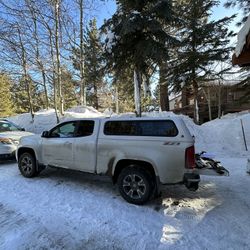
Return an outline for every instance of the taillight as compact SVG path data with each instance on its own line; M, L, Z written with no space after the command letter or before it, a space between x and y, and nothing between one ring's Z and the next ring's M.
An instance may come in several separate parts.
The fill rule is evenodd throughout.
M185 156L185 167L189 169L193 169L195 166L195 150L194 146L192 146L187 148L186 147Z

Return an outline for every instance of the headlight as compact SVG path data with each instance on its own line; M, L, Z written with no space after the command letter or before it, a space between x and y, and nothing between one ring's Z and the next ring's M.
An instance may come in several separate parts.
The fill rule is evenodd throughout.
M9 138L0 138L0 143L5 144L14 144L12 140Z

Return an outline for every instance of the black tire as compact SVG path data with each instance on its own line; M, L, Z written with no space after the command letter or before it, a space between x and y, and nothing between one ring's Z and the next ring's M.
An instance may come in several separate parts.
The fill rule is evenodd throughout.
M119 175L118 178L117 184L118 184L119 191L121 195L127 202L138 205L141 205L147 202L151 196L153 189L153 182L151 177L150 176L144 169L137 166L130 166L125 168L124 168Z
M199 183L197 182L194 182L186 184L186 187L189 189L187 190L193 191L197 191L199 187Z
M24 177L29 178L35 177L38 173L36 165L36 160L33 154L26 152L21 155L18 160L18 166L21 173Z

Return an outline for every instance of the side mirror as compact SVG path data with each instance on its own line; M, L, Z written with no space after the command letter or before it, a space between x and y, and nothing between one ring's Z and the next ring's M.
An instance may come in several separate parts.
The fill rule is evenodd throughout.
M49 132L47 131L43 131L41 137L48 138L49 136Z

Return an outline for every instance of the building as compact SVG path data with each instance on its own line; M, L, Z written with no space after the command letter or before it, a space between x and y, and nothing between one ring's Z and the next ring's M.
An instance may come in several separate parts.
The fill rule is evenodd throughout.
M200 124L216 118L220 117L225 114L230 113L238 112L250 109L250 104L246 102L242 102L241 99L245 94L245 89L241 87L238 83L225 83L221 84L217 83L211 83L199 88L198 102L199 108ZM174 113L187 115L193 118L194 110L194 100L191 90L183 90L180 94L170 100L170 111L173 111Z

